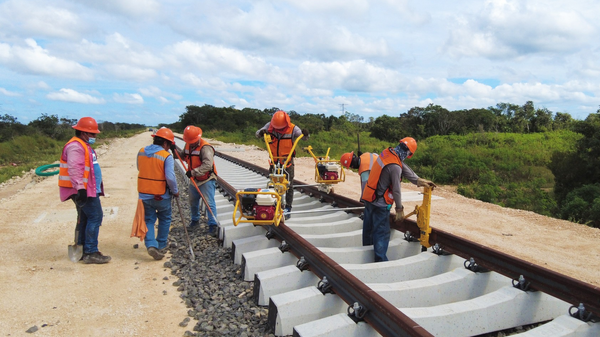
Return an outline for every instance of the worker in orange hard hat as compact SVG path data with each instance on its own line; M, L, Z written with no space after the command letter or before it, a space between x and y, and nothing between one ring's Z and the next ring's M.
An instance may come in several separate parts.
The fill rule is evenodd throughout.
M99 229L102 223L103 213L100 198L104 193L101 170L98 162L96 153L91 145L95 143L96 135L100 133L96 120L91 117L82 117L73 128L76 134L65 145L61 155L58 182L61 201L71 200L75 203L78 219L75 232L78 236L75 243L76 247L73 254L81 255L70 259L77 260L81 259L85 264L103 264L110 261L111 257L100 253L98 247L98 241Z
M144 241L148 254L156 260L161 260L164 256L170 229L172 208L171 203L171 196L178 197L179 193L174 168L174 157L168 150L174 146L175 141L173 132L169 128L162 127L153 136L153 143L140 149L137 156L138 180L138 194L143 204L144 210L144 219L147 229ZM155 236L155 224L158 218L158 229Z
M374 248L375 262L388 260L386 254L389 242L390 234L389 216L392 205L396 204L396 209L395 221L403 221L405 216L401 198L401 180L405 178L420 187L427 186L431 188L437 187L433 182L418 177L414 171L403 162L412 157L417 150L417 142L409 136L400 140L395 148L390 147L382 152L373 164L367 183L362 192L361 200L365 205L363 224L363 245L373 244Z
M341 165L347 168L358 169L358 173L360 177L361 181L361 192L365 186L369 176L373 163L377 159L378 155L377 153L366 153L358 152L358 156L353 152L342 154L340 161Z
M285 111L279 110L273 114L271 121L255 132L256 138L262 138L265 133L271 134L272 143L268 144L276 161L282 164L290 153L296 140L300 135L304 135L305 139L309 139L309 133L307 129L303 129L291 123L289 115ZM295 150L292 156L292 158L285 169L290 186L286 193L284 214L286 219L290 218L289 212L291 211L293 200L293 194L294 164L293 157L295 157ZM273 171L275 163L270 163L270 170Z
M217 214L216 204L214 199L216 186L217 172L214 162L214 149L206 140L202 138L202 131L200 127L189 125L184 129L183 138L186 144L181 154L187 162L188 170L186 173L187 177L193 180L202 194L202 197L194 185L190 180L189 189L189 194L191 221L188 227L193 228L198 226L200 222L200 204L203 195L210 209L207 213L207 217L208 233L213 237L217 235L217 231L218 223L216 218Z

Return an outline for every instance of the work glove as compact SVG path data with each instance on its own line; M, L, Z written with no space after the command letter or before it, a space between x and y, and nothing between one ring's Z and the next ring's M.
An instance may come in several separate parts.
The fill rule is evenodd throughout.
M358 151L357 154L358 157L360 157L363 153L364 152Z
M172 143L170 147L171 150L174 154L177 150L177 148L175 144L176 143Z
M86 203L87 201L87 190L85 189L79 189L76 198L75 196L75 201L80 205L82 205Z
M263 137L266 132L266 130L262 129L260 131L259 129L258 137L261 138Z
M187 171L186 174L187 177L190 178L192 177L192 172L191 171Z
M303 135L307 140L310 136L308 129L302 129L301 131Z
M422 178L418 178L417 182L417 186L419 187L423 187L427 186L431 188L432 189L433 189L438 186L437 185L433 183L433 182Z
M403 207L401 208L396 208L395 222L400 222L404 220L405 219L405 215L404 212Z

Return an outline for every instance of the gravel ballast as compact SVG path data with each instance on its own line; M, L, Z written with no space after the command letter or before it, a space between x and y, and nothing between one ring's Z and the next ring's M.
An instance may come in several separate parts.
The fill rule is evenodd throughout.
M192 328L185 332L184 336L274 336L267 328L268 308L256 305L253 299L253 282L243 281L241 266L234 264L231 258L231 248L223 248L218 239L209 235L206 220L201 221L200 225L188 230L195 257L192 261L184 229L189 224L190 218L188 197L187 178L179 174L177 177L180 188L180 202L185 222L182 224L177 202L173 202L172 224L169 239L169 250L172 255L164 264L178 280L172 284L180 293L180 297L188 308L188 318L183 319L178 325Z

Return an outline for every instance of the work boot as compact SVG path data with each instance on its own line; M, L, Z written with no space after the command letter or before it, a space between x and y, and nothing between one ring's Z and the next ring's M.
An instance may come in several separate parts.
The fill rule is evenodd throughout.
M208 235L212 237L217 237L217 226L212 225L214 226L209 226Z
M188 228L194 228L198 226L199 226L199 220L193 220L189 223Z
M100 252L96 252L94 253L84 254L82 259L85 264L103 264L107 263L111 260L111 256L105 256Z
M164 258L164 254L159 251L156 247L149 247L147 250L149 255L153 257L156 260L160 260Z
M289 206L286 206L284 209L284 214L285 220L289 220L291 218L291 214L288 214L291 212L291 208L293 207Z

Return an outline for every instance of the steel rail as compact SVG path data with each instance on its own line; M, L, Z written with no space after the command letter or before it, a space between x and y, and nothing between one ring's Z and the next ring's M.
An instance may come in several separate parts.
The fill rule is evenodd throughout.
M587 311L600 318L600 288L535 264L457 236L433 227L430 236L430 242L432 246L436 244L445 251L462 257L468 260L472 258L479 265L487 269L492 270L517 281L522 276L529 285L529 289L541 291L571 304L577 308L582 303ZM314 187L299 187L303 192L320 197L321 201L328 202L340 207L359 207L363 204L359 201L335 194L331 195L320 191ZM406 219L400 223L395 222L393 216L390 216L390 227L403 232L419 233L419 228L414 220ZM223 158L229 160L263 175L268 175L269 170L221 153L216 153ZM294 179L294 184L306 185L306 183ZM352 212L360 214L360 210Z

